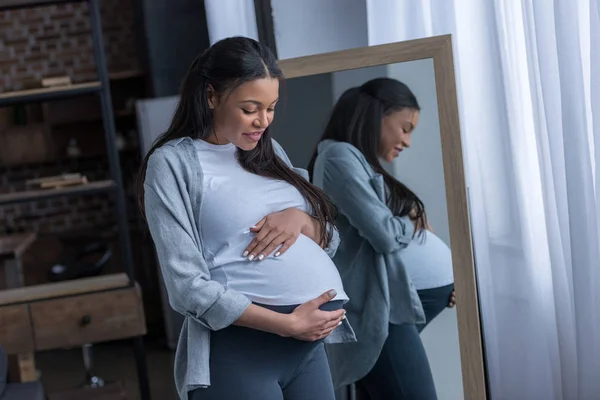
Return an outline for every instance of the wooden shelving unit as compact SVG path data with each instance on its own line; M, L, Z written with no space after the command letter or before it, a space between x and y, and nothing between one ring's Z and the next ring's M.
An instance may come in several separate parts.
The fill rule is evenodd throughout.
M36 7L50 5L54 5L64 3L71 3L79 0L2 0L0 3L0 7L2 10L11 9L16 9Z
M84 2L88 4L93 50L97 75L97 81L72 84L58 87L32 89L0 93L0 107L14 106L23 104L47 102L76 96L96 94L99 100L100 116L104 133L105 145L111 179L86 183L75 186L66 186L59 189L39 189L0 194L0 205L28 202L62 196L79 196L96 192L111 192L113 196L122 261L125 274L112 277L94 277L89 282L104 282L108 280L110 284L121 285L122 289L112 289L129 293L132 304L136 305L142 302L135 293L138 287L134 279L133 260L124 186L121 169L115 124L115 114L111 92L111 79L126 79L140 75L140 71L130 71L110 76L107 71L104 41L100 13L99 0L0 0L0 11L30 7L46 6L67 3ZM122 337L134 337L133 345L136 361L141 399L150 400L149 381L142 335L146 333L143 318L143 311L140 307L139 325ZM85 291L89 291L84 282L78 280L47 286L54 289L65 287L73 287ZM38 290L45 291L45 286L31 286L16 289L12 292L3 292L4 296L10 297L19 293L30 293ZM95 343L103 337L83 335L79 344ZM104 323L108 323L111 319L101 320L98 328L91 328L89 332L96 333ZM110 303L112 294L108 293L102 299L101 303ZM26 317L20 328L26 329L32 318ZM119 304L110 309L119 317ZM10 329L8 333L20 335L18 326L13 333ZM110 340L117 339L118 329L114 333L115 337L110 336ZM33 348L22 352L35 351ZM0 311L8 309L2 306Z
M115 182L111 180L100 181L92 182L75 186L70 186L54 189L39 189L0 194L0 206L28 201L46 199L56 197L62 197L113 191L116 187Z
M67 86L44 88L39 88L17 91L0 93L0 106L10 106L25 103L40 102L91 93L99 92L102 88L101 82L86 82L88 83L72 84Z

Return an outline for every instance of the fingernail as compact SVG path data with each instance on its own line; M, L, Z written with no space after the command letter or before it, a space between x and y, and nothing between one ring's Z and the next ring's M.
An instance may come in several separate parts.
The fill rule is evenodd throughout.
M342 323L342 322L341 320L338 324L339 327Z
M343 320L346 319L346 314L344 313L342 320L343 318Z
M246 251L243 253L243 257L247 257L249 253L250 252Z
M333 297L337 295L337 293L334 289L330 289L332 290L328 291L329 296Z
M241 233L245 234L248 234L252 231L248 230L246 230Z
M262 261L264 259L264 255L262 254L261 253L258 257L258 260Z
M278 257L282 254L280 252L276 252L275 255L275 257Z
M254 255L250 255L248 258L249 261L251 261L256 257Z

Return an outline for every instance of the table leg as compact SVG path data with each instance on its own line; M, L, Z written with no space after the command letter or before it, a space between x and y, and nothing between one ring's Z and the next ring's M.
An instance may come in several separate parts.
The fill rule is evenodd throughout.
M36 370L34 353L22 353L9 356L10 372L11 380L15 382L23 382L34 381L38 379ZM7 289L15 288L24 286L24 280L22 268L22 262L20 257L16 257L16 258L5 260L4 265L6 284Z

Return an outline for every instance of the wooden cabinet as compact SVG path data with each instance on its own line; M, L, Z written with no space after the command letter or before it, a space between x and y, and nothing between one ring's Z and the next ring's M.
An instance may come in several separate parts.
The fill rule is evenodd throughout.
M145 323L141 303L140 289L136 286L97 293L75 296L62 299L49 300L31 304L31 316L36 350L43 350L56 348L80 346L87 343L93 343L133 337L145 334Z
M8 354L26 353L34 350L34 344L32 328L30 322L29 307L26 303L19 305L15 305L0 307L0 344Z
M84 279L68 282L19 288L0 292L0 343L8 354L14 354L59 348L74 347L89 343L95 343L146 335L146 325L143 311L141 293L138 285L130 285L125 274L117 274L112 276Z

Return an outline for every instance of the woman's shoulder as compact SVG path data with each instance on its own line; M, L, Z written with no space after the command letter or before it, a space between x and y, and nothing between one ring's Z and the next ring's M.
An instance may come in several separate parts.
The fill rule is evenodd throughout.
M318 147L318 154L316 162L322 164L325 170L337 170L341 169L351 173L358 171L365 171L370 176L374 174L373 170L366 158L360 150L352 144L345 142L330 140L325 140L320 143Z
M161 175L167 174L172 175L187 175L192 171L189 171L191 167L200 168L200 165L194 159L195 155L193 139L186 137L171 140L157 148L148 158L147 175L152 175L156 174Z
M367 163L366 159L360 150L352 144L345 142L330 140L324 140L319 145L319 152L318 156L324 159L338 159L363 163Z

